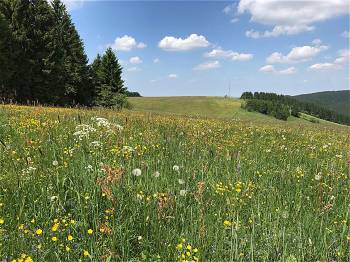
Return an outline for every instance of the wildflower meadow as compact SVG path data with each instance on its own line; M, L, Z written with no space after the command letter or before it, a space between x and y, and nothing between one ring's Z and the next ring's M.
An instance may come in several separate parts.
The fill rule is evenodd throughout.
M288 261L350 261L350 194L349 165L350 137L349 129L334 125L283 123L277 120L269 123L247 121L238 119L226 120L132 112L127 111L68 109L8 105L0 107L0 257L2 261L161 261Z

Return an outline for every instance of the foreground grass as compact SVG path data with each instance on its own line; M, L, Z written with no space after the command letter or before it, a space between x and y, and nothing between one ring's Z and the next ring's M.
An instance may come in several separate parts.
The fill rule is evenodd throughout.
M128 112L120 113L109 111L0 106L0 119L0 257L7 261L23 257L29 261L97 261L102 260L119 261L345 261L349 259L350 232L349 228L350 190L348 153L350 149L348 129L339 127L268 123L237 120L218 120Z

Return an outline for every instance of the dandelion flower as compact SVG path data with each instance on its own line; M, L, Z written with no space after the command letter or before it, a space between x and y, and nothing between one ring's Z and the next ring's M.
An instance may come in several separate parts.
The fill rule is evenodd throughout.
M68 241L72 241L73 240L73 236L72 235L68 235L67 239Z
M4 219L0 218L0 224L4 224L5 220L4 222Z
M134 176L140 176L142 174L141 169L137 168L133 170L132 173Z
M55 159L52 163L53 166L58 166L58 161L56 160Z
M55 236L53 238L52 236L52 241L55 242L59 239Z
M90 253L86 250L84 250L83 255L86 256L90 256Z
M38 229L37 228L36 233L38 236L42 235L43 232L42 229Z
M88 229L87 233L90 235L94 234L93 233L93 230L92 229Z

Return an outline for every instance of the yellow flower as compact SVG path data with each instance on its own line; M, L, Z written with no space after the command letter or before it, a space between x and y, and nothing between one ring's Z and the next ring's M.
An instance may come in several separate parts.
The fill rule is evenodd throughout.
M187 248L189 250L193 249L192 248L191 245L187 245L186 249Z
M232 222L227 220L224 221L224 226L229 226L227 227L232 226Z
M72 235L68 235L67 239L70 241L74 240L73 239L73 236Z
M350 241L350 235L348 235L347 238L348 241Z
M36 232L36 234L40 236L40 234L41 236L43 232L42 229L37 229Z
M84 250L83 255L86 256L90 256L89 252L86 250Z
M69 246L66 246L66 252L69 252L71 250Z
M182 249L183 245L181 243L177 245L176 248L178 249Z
M94 234L93 233L93 230L92 229L88 229L87 233L90 235Z
M192 252L197 253L198 251L198 249L196 248L192 250L194 251Z
M0 224L4 224L5 220L4 222L4 219L0 218Z
M55 235L53 238L52 236L52 241L56 242L58 239Z
M56 222L52 227L52 231L55 232L56 232L59 226L58 222L57 224Z
M72 224L75 224L75 220L71 219L73 220L70 220L71 225Z
M33 262L32 258L29 256L25 259L25 262Z

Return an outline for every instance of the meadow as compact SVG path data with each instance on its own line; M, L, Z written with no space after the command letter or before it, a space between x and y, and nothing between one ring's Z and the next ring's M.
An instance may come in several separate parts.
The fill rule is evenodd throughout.
M230 119L179 116L142 112L116 112L109 110L89 110L1 105L0 113L0 259L7 261L211 261L350 261L350 234L349 225L350 197L349 162L350 142L349 129L341 126L321 124L308 124L297 121L254 121L237 116Z

